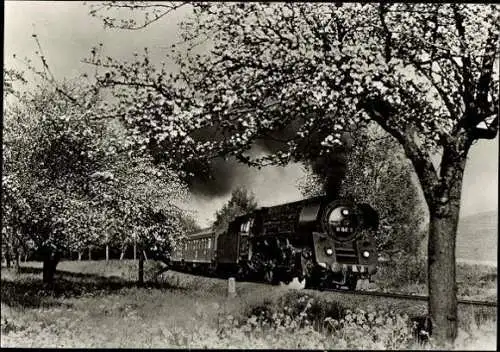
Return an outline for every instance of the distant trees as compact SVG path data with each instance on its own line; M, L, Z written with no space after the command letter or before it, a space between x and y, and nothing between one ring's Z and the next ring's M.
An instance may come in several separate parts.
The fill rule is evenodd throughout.
M226 204L224 204L222 208L216 212L216 218L213 225L215 229L221 231L226 230L230 222L236 217L244 214L253 210L257 208L257 203L254 194L243 187L239 187L232 191L231 197Z
M355 133L351 150L347 156L347 163L346 174L341 186L340 195L352 198L358 202L365 202L371 205L379 212L380 220L380 230L377 236L377 244L379 251L389 253L397 251L403 251L409 255L415 255L422 239L424 218L423 198L419 195L415 177L402 149L394 139L372 124L369 129L361 129ZM314 196L324 193L324 186L320 177L310 172L299 183L299 188L304 196Z
M188 234L196 231L201 230L201 228L196 221L192 215L188 214L184 214L180 219L181 225L184 232Z

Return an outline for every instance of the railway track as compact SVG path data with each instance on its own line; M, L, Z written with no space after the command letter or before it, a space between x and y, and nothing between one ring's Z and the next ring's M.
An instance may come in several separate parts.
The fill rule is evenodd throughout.
M400 299L420 301L427 301L429 297L428 296L420 295L403 294L395 293L384 292L370 291L349 291L338 289L324 289L325 292L334 292L346 294L359 295L371 296L391 298ZM472 305L490 307L497 307L497 302L485 301L472 300L458 299L458 304L468 305Z
M406 294L386 292L357 290L358 291L348 291L344 289L324 288L319 291L328 292L332 292L344 294L349 295L358 295L367 296L382 297L398 299L407 300L424 301L428 301L428 296L422 295ZM487 307L497 307L497 302L488 301L470 300L462 299L458 299L458 304L465 305L471 305ZM183 273L180 271L176 271L171 269L169 270L174 272Z

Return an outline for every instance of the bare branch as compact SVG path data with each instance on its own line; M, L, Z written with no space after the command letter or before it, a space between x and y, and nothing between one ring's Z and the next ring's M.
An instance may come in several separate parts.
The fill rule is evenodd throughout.
M132 30L138 30L143 29L156 22L168 14L189 3L187 2L175 3L148 3L142 4L122 2L116 2L112 1L110 2L106 2L104 6L91 10L90 13L93 16L97 16L97 13L103 10L118 9L124 9L132 11L144 11L150 9L157 13L151 18L149 18L146 12L144 23L140 24L136 24L135 21L131 20L127 23L122 22L122 24L115 24L113 20L108 17L99 16L103 21L106 26L113 28ZM162 9L162 11L158 10Z

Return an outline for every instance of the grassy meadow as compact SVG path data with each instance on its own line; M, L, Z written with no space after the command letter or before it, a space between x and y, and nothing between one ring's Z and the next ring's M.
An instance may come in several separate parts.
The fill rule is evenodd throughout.
M240 348L349 349L433 349L433 342L422 344L416 341L409 318L425 311L425 305L383 301L376 303L374 299L307 290L294 290L288 287L244 282L237 282L237 297L231 298L226 296L227 282L221 279L200 277L168 271L160 276L153 275L160 269L160 264L150 261L145 264L146 284L140 288L136 287L137 264L132 261L93 261L71 262L60 262L54 286L46 287L41 283L41 263L23 263L20 273L2 267L1 288L1 347L71 347L88 348L99 347L134 348ZM475 309L460 310L460 331L454 349L496 349L496 309Z

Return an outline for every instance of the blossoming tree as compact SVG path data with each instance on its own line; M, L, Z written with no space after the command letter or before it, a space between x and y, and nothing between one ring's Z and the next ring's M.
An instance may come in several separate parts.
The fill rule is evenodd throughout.
M51 284L58 263L62 256L91 245L119 244L136 233L138 242L159 255L168 253L176 238L182 234L182 218L185 212L174 204L186 195L186 187L174 173L161 166L155 166L146 158L129 153L115 128L107 121L91 119L93 108L85 110L49 86L31 89L31 94L16 94L19 98L4 109L4 122L2 194L2 239L16 247L23 243L30 243L32 248L43 261L43 281ZM80 86L80 98L88 93ZM65 92L76 92L66 86Z
M457 306L455 272L455 244L463 174L469 149L476 140L496 138L498 131L498 85L499 11L498 5L446 4L400 4L232 3L196 3L190 5L191 15L181 23L183 42L172 50L180 67L180 73L171 73L153 64L147 52L131 62L122 62L94 55L87 61L102 68L100 84L114 89L120 103L115 111L128 125L136 143L167 164L186 165L203 155L203 160L220 155L233 155L250 165L283 164L331 153L341 142L342 133L374 121L401 144L419 179L430 213L428 252L429 312L434 323L435 336L441 340L453 340L457 333ZM91 15L102 16L107 26L134 29L146 28L183 4L107 2L92 8ZM259 139L277 137L272 133L290 125L295 126L293 135L283 141L283 147L271 154L252 159L248 152ZM117 9L135 11L144 15L144 20L119 20L108 12ZM431 161L432 154L439 154L441 159L438 168Z

